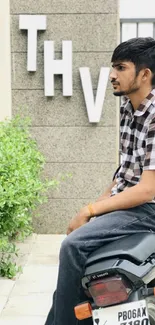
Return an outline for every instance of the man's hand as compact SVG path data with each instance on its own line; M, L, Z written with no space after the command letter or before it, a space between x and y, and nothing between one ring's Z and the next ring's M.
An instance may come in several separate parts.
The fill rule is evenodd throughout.
M70 221L67 231L67 235L69 235L71 232L80 227L86 223L89 222L90 218L90 212L87 206L83 208L82 208L78 214Z

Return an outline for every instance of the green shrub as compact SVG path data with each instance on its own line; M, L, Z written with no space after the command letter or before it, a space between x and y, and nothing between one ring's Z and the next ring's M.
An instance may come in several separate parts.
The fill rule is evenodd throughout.
M29 119L21 119L18 115L10 121L1 122L0 125L0 275L3 276L13 277L19 269L12 261L12 256L17 254L16 248L14 241L18 238L23 239L32 233L32 212L36 207L39 204L46 201L46 195L43 195L50 186L56 187L58 183L56 180L49 181L43 180L41 174L43 170L45 162L45 159L38 149L35 141L31 138L28 125L30 124Z

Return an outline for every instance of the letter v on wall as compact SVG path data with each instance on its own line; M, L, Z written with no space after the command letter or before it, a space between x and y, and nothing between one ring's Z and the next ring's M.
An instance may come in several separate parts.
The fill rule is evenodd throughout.
M104 101L107 85L110 69L111 68L105 67L100 68L100 72L97 90L96 95L96 99L94 100L93 90L91 77L90 73L90 69L87 67L83 67L78 70L80 70L80 74L82 85L88 116L89 122L92 123L98 123L100 120L102 112L102 109Z

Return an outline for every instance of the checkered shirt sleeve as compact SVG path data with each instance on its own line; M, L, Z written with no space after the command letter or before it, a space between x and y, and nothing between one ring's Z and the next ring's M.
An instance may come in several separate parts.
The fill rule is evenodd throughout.
M143 170L155 170L155 116L150 123L148 130L148 131L146 139L146 151L144 161L144 165Z

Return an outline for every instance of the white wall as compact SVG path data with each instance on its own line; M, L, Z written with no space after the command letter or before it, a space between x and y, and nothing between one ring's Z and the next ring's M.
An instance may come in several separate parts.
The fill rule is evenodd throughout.
M1 7L0 14L0 63L0 121L4 120L7 117L11 117L11 56L10 35L10 1L8 0L1 0L0 3Z
M119 0L120 2L120 18L155 18L155 0Z

